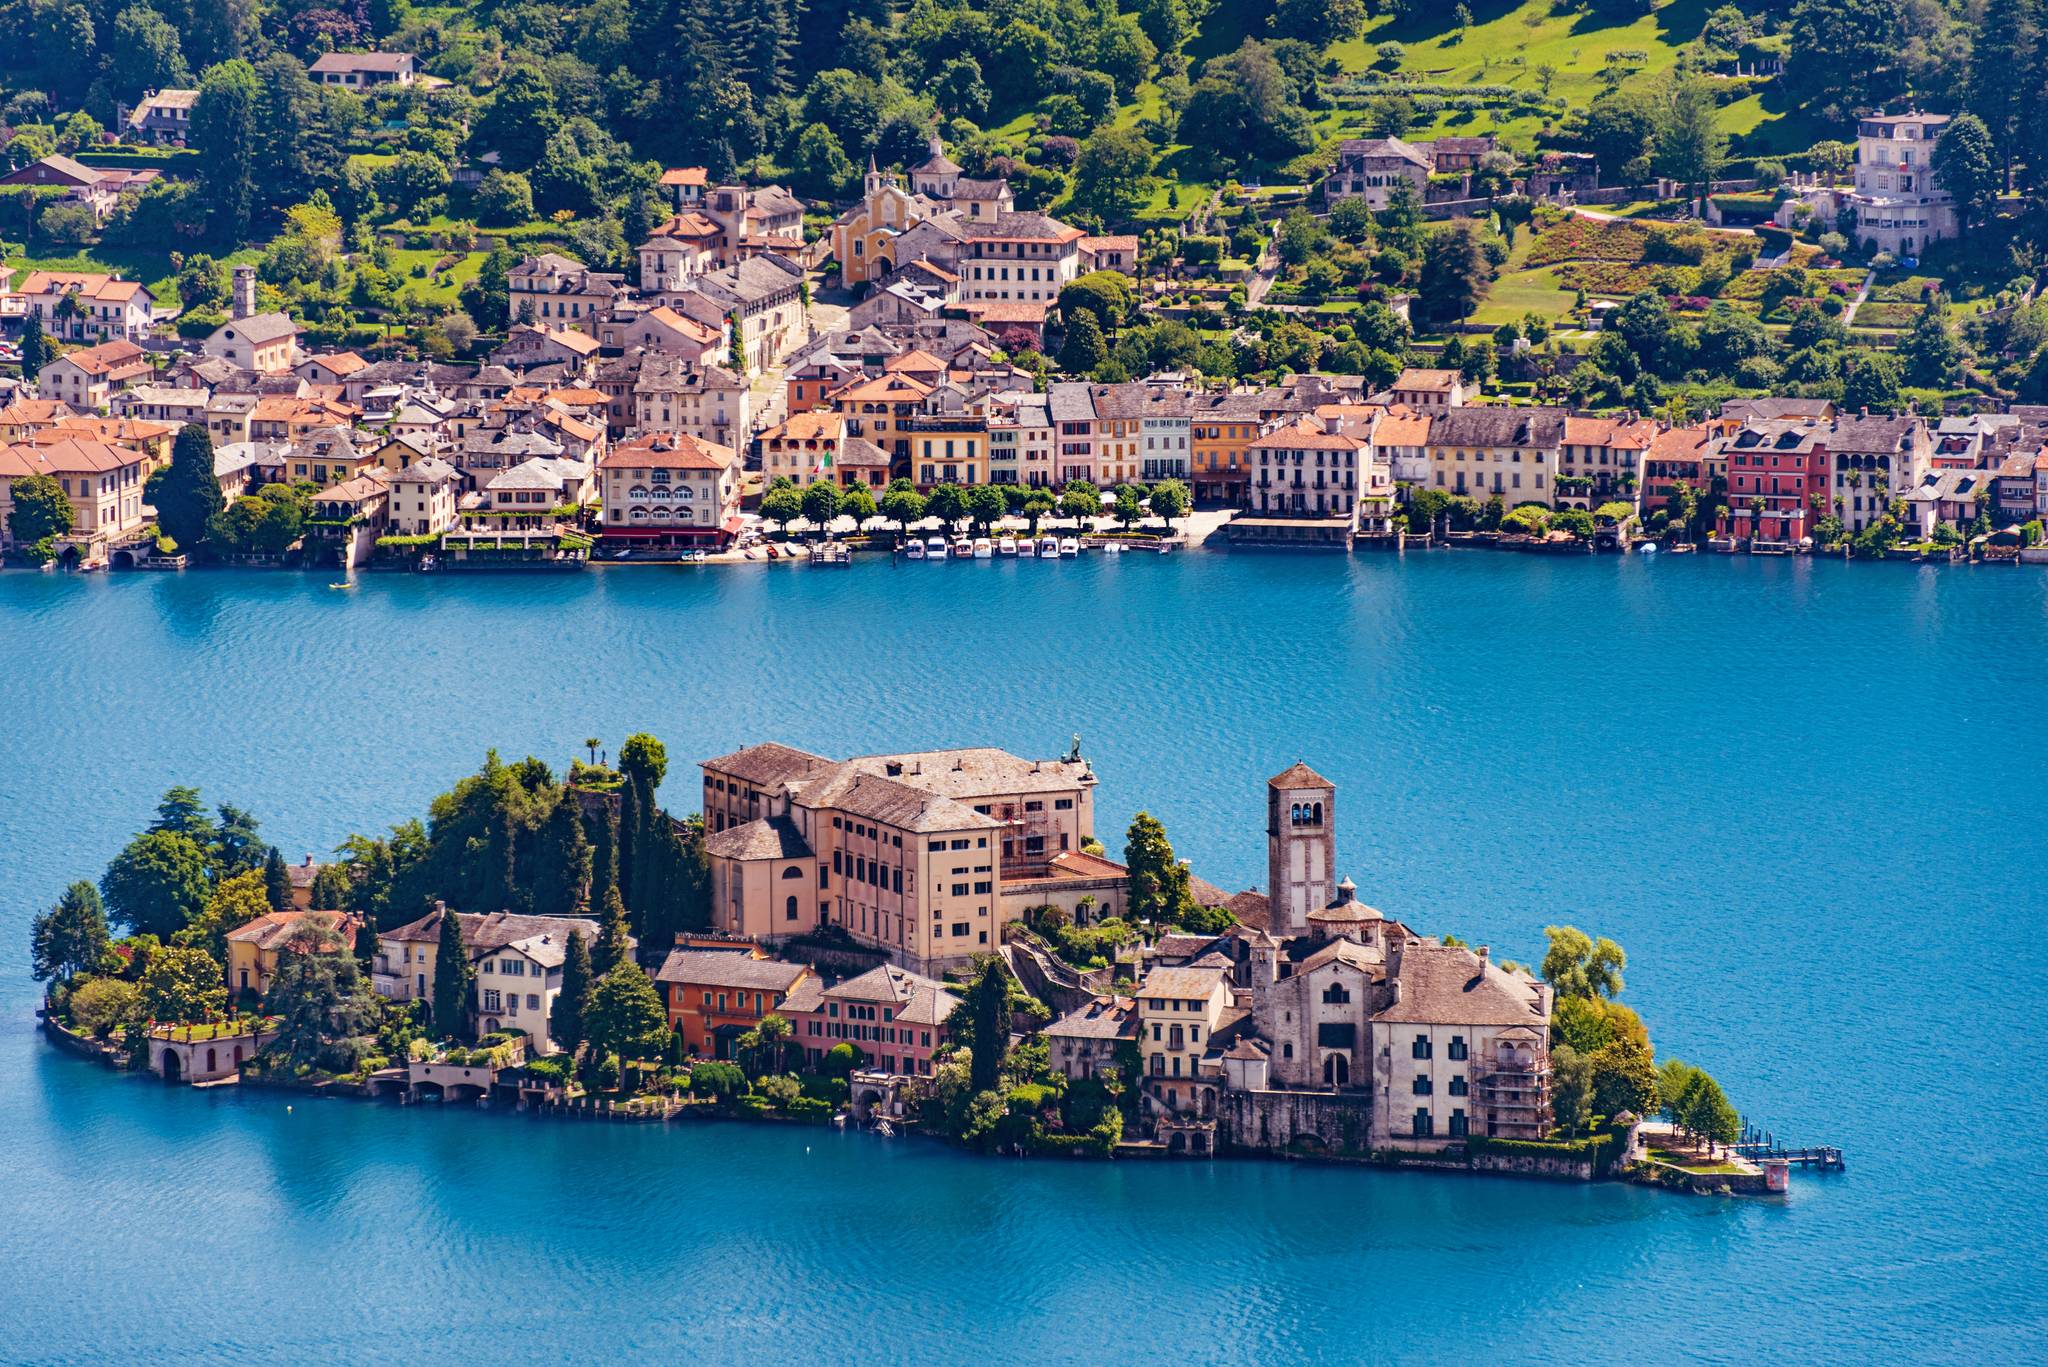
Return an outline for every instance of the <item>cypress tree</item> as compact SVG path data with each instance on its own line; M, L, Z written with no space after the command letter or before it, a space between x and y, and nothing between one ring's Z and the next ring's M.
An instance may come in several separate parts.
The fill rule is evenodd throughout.
M470 998L474 975L463 937L458 914L452 909L443 909L432 989L432 1008L435 1027L444 1035L451 1036L466 1033Z
M629 779L622 790L620 808L616 831L616 868L615 885L622 899L630 902L634 895L639 841L641 800L637 784Z
M264 868L264 881L269 902L274 911L290 910L292 904L289 874L280 851L275 845L268 850Z
M580 931L572 931L565 953L561 986L553 1008L550 1024L550 1033L561 1048L573 1054L585 1038L584 1016L594 976L593 963L588 946Z
M624 902L615 888L604 904L599 938L592 956L592 965L595 975L601 978L630 958L628 942L630 934Z
M198 424L187 424L178 434L173 449L172 460L156 498L159 524L183 552L195 553L204 541L210 521L225 505L214 467L214 448L208 429Z
M41 368L50 361L49 347L40 320L40 315L32 312L26 321L20 342L20 371L25 382L33 383L37 378Z
M619 828L618 816L608 802L600 806L593 821L589 842L591 851L588 906L601 909L609 894L618 888L619 870L618 844Z

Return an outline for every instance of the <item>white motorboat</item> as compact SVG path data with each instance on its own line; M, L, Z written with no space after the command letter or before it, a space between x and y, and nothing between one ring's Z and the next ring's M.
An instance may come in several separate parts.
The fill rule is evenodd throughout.
M1057 558L1061 553L1061 545L1059 539L1048 534L1040 541L1038 553L1041 558Z
M1126 549L1125 545L1119 541L1111 540L1105 542L1101 548L1105 554L1119 555L1124 553Z
M953 541L950 550L951 557L957 559L971 559L974 555L973 544L967 539L963 537Z
M944 560L947 556L948 549L946 540L942 536L934 535L925 540L925 557L930 560Z
M923 560L926 554L924 545L921 540L913 539L908 542L904 550L905 559Z
M972 557L979 559L993 558L995 551L993 542L987 537L975 538L972 544Z
M1018 553L1018 542L1013 536L1005 535L998 540L996 547L998 554L1005 557L1015 557Z
M1657 553L1659 547L1653 542L1646 541L1639 544L1637 548L1637 553L1644 555L1653 555Z
M1075 557L1079 555L1081 547L1078 538L1071 536L1059 539L1058 546L1058 552L1061 557L1066 558Z
M1027 558L1034 558L1037 553L1037 544L1028 536L1018 539L1015 544L1015 554Z

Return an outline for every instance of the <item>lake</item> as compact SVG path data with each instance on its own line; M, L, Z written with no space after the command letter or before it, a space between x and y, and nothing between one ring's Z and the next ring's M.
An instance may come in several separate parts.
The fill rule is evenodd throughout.
M683 1354L701 1362L836 1361L879 1354L907 1362L2039 1360L2048 1347L2036 1206L2048 1171L2028 1044L2040 1013L2048 887L2048 577L2035 571L1710 557L1554 558L1447 552L1394 558L1190 556L819 567L616 568L558 577L372 576L336 591L325 574L0 575L0 656L16 698L0 751L0 1190L8 1193L0 1361L535 1360ZM974 1159L924 1142L736 1125L610 1126L166 1088L69 1059L36 1039L25 928L71 878L95 876L173 782L252 809L291 861L412 815L492 748L565 766L587 735L615 745L637 729L664 739L687 807L693 760L770 738L835 755L972 743L1051 755L1078 733L1099 775L1098 830L1115 855L1132 812L1150 810L1203 878L1234 889L1263 882L1263 781L1299 757L1336 782L1339 861L1365 899L1408 924L1533 961L1549 924L1573 923L1628 949L1627 991L1660 1049L1712 1069L1745 1114L1791 1140L1844 1145L1847 1174L1795 1179L1785 1203L1735 1203L1643 1191L1244 1162L1097 1165Z

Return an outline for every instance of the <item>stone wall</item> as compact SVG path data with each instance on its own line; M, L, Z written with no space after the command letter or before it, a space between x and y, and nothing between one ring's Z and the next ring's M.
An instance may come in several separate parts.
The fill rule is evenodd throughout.
M1361 1092L1334 1093L1268 1090L1260 1091L1226 1091L1220 1096L1219 1145L1227 1150L1252 1151L1367 1154L1371 1146L1371 1107L1369 1094Z

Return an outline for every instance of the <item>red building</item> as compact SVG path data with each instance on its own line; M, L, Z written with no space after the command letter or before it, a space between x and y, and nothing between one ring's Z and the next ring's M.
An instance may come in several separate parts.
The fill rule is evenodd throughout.
M1811 420L1770 420L1746 423L1723 441L1723 452L1727 467L1727 504L1718 520L1718 535L1744 541L1791 545L1812 534L1815 522L1828 513L1829 465L1826 425Z
M936 981L892 965L884 965L827 988L816 976L797 983L779 1009L794 1027L794 1040L814 1067L839 1042L855 1044L868 1066L907 1076L931 1076L931 1054L948 1040L946 1021L960 1001Z

